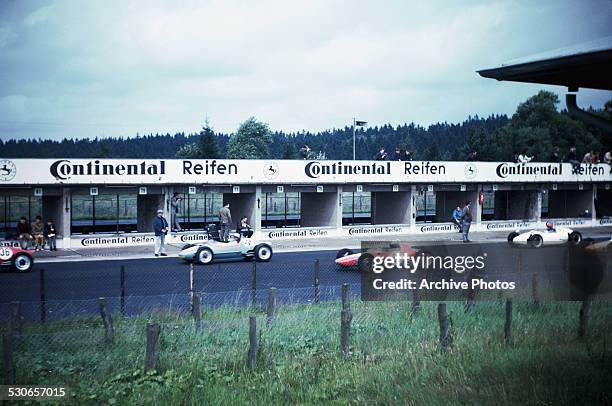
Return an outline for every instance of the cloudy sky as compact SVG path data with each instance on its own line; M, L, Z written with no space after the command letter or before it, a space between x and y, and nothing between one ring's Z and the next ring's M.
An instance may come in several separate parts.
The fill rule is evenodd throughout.
M1 139L121 136L160 132L197 132L206 116L217 131L232 132L250 115L268 123L273 130L320 130L348 125L354 116L373 125L414 122L424 125L439 121L458 122L470 115L513 114L517 104L544 87L563 95L565 88L500 82L482 78L474 71L524 56L612 35L612 1L389 1L180 1L34 1L0 0L0 135ZM580 91L579 105L601 107L612 92Z

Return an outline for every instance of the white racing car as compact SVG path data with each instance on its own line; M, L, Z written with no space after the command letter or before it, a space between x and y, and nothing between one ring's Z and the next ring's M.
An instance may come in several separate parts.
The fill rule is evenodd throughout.
M219 238L219 233L215 226L211 225L207 230L209 240L203 243L197 244L188 244L183 247L178 256L185 261L203 264L209 264L215 261L231 261L248 260L254 258L258 261L265 262L269 261L272 257L273 253L271 246L265 243L257 243L253 238L249 238L242 236L238 233L231 234L230 242L221 242Z
M519 233L518 230L513 232L508 235L508 242L512 245L524 245L535 248L539 248L545 245L555 245L567 243L578 245L582 240L582 235L577 231L567 228L554 228L552 223L548 222L545 230L530 230L525 232Z

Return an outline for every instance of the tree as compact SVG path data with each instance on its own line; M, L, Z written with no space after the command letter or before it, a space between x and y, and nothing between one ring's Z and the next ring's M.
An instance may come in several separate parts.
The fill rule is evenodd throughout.
M295 150L294 148L288 140L286 140L283 147L282 158L283 159L295 159L296 157Z
M205 124L199 134L198 146L199 152L198 158L205 159L209 159L220 158L220 155L216 140L216 136L212 128L210 127L208 119L206 119Z
M268 157L268 146L272 141L272 136L267 124L258 121L253 117L251 117L240 125L236 133L230 137L227 154L227 158L232 159L264 159Z
M189 143L187 144L186 144L182 147L176 152L175 157L178 159L194 159L200 157L201 153L201 152L196 143Z

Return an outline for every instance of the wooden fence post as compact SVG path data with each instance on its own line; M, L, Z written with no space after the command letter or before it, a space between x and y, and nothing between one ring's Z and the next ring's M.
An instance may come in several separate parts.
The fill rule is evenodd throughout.
M193 262L189 262L189 288L190 308L190 312L193 317L195 311L194 300L194 269Z
M105 341L112 343L114 340L114 330L112 322L112 318L106 307L106 298L100 296L99 301L99 309L105 331Z
M587 333L588 314L590 301L587 297L582 302L579 314L579 323L578 336L580 339L584 339L586 337Z
M46 321L46 309L45 286L45 271L42 267L39 272L40 278L40 317L41 323L45 323Z
M249 341L248 360L248 364L250 369L254 369L256 365L257 351L256 316L253 315L249 317Z
M538 286L538 274L534 273L532 277L532 295L533 303L536 307L540 305Z
M144 368L145 372L151 371L156 369L159 356L159 349L160 325L156 323L147 323L146 330L146 344L145 363Z
M314 304L318 304L320 300L320 263L319 259L315 259L314 270Z
M196 331L200 331L202 329L201 312L201 297L200 293L196 293L194 294L193 305L193 316L194 320L195 328Z
M12 343L15 347L18 347L21 341L22 335L22 325L21 302L15 301L11 302L10 309L10 329L9 334L11 335Z
M350 310L341 310L341 340L340 344L341 348L341 353L342 357L346 359L350 356L349 342L350 332L350 326L352 319L352 314Z
M342 310L350 310L349 294L350 286L347 282L342 285L341 293L342 303Z
M506 300L505 313L504 338L507 345L512 343L512 333L511 329L512 325L512 306L513 308L512 298L509 298Z
M122 265L120 268L120 310L122 317L125 317L125 266Z
M254 308L256 307L257 295L257 285L256 266L256 262L257 261L253 260L252 267L252 271L251 292L251 307Z
M443 350L447 350L450 345L450 341L448 325L448 321L446 309L446 304L441 302L438 306L438 316L440 333L439 338L440 344Z
M273 287L270 287L269 290L268 295L267 316L266 327L270 327L274 318L276 310L276 299L277 289Z
M4 385L11 385L15 384L15 370L13 358L13 341L10 333L2 335L3 357L3 365Z

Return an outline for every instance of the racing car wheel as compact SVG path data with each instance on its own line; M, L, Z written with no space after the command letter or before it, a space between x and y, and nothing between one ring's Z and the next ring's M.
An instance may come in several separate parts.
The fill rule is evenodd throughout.
M353 252L352 250L347 248L342 248L344 249L341 249L337 252L336 259L344 257L353 254Z
M508 235L507 239L509 243L512 243L515 237L516 237L520 234L518 232L514 231Z
M213 253L211 249L207 247L201 247L197 252L195 258L196 262L200 264L208 264L212 262L213 258Z
M13 268L20 272L29 272L32 268L33 264L33 260L31 256L27 254L23 253L19 253L21 254L16 255L12 262Z
M372 254L368 253L364 253L359 257L358 262L358 268L360 272L369 272L372 270L374 258Z
M533 234L533 235L529 237L527 241L528 241L529 245L534 248L538 248L542 247L543 243L543 239L541 235L537 234Z
M571 232L568 237L568 242L569 242L574 245L579 245L582 240L582 234L576 231Z
M273 252L270 246L266 244L260 244L256 246L254 251L256 260L262 262L266 262L270 260L273 254Z

